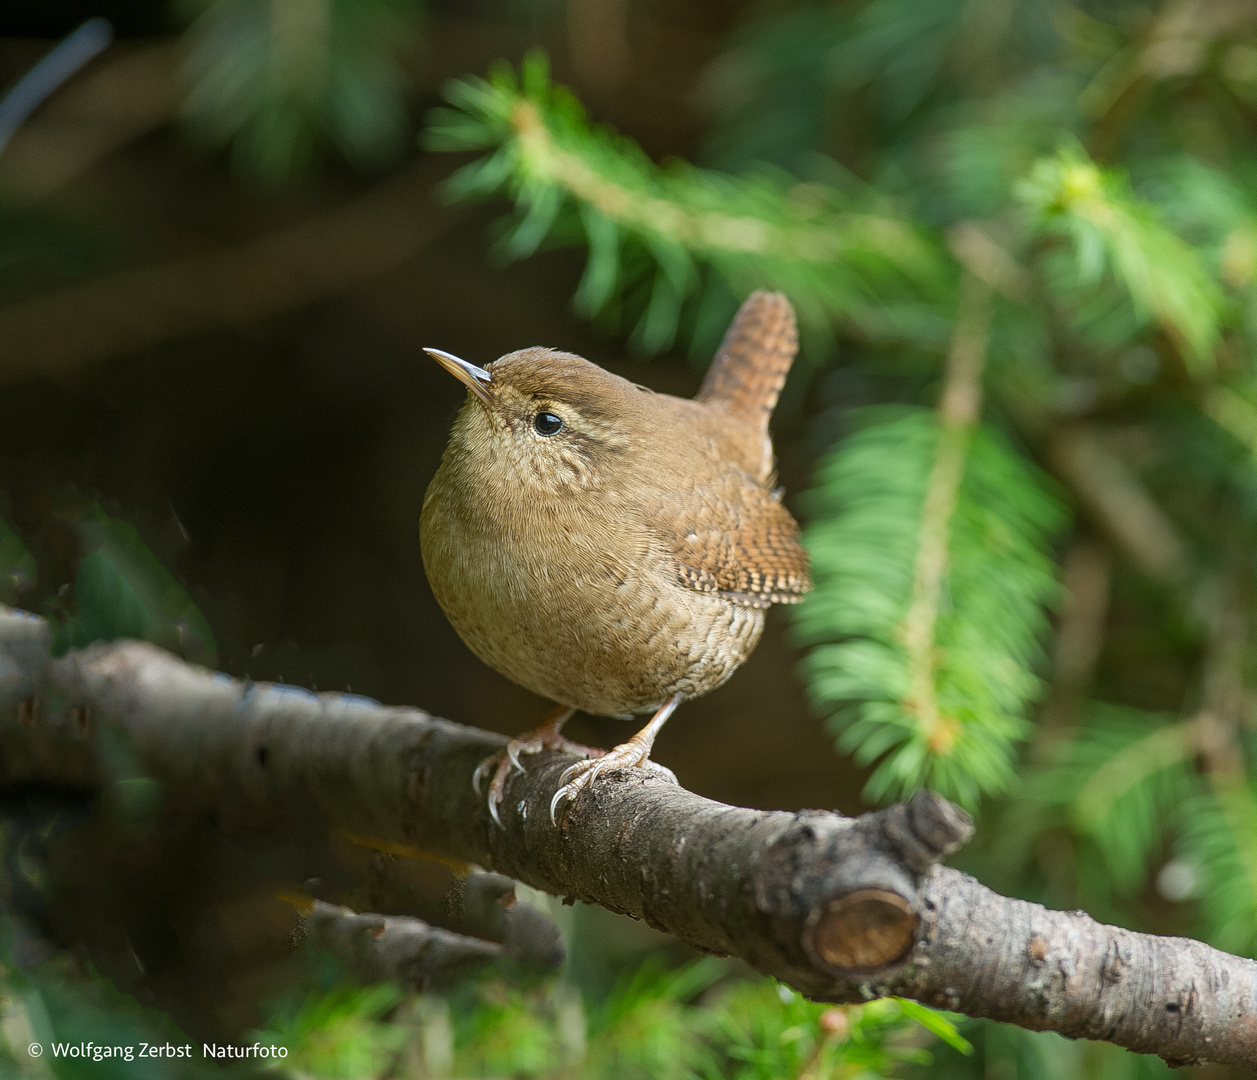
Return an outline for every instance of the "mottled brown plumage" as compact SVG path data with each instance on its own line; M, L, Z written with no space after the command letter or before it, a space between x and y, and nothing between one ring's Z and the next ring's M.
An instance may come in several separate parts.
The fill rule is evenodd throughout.
M618 716L656 710L653 722L629 743L577 768L556 799L573 795L606 767L646 763L655 732L678 702L707 693L726 680L757 644L768 605L797 602L811 585L795 522L773 491L773 459L767 424L797 346L793 312L783 295L760 292L750 296L736 317L697 398L688 400L651 392L571 354L537 347L506 355L483 370L432 349L432 354L471 390L424 502L420 529L424 564L435 595L462 638L481 659L516 682L567 707L541 729L512 743L508 760L518 766L518 753L570 745L558 732L571 709ZM491 785L490 804L495 816L509 766L503 760Z

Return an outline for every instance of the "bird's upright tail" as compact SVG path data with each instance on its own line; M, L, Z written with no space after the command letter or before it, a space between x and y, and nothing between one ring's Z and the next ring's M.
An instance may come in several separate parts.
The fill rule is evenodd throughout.
M794 308L783 294L760 290L751 294L741 306L729 328L695 399L722 407L736 417L765 430L799 346Z

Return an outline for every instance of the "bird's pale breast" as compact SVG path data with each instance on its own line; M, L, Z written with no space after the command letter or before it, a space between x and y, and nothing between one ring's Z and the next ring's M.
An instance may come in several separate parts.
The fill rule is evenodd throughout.
M722 684L753 650L763 630L764 610L732 602L718 593L696 591L679 585L667 556L631 509L587 521L539 506L527 520L504 520L489 499L468 500L459 493L466 487L448 482L443 464L425 503L422 542L425 568L436 597L464 641L486 663L514 681L550 699L597 714L615 715L649 711L674 692L691 699Z

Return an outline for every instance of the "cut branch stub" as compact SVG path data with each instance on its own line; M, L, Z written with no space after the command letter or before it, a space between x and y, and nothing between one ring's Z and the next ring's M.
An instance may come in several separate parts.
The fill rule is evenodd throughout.
M958 848L972 834L972 822L966 813L934 793L923 790L906 802L854 819L837 819L831 814L812 810L795 816L795 823L775 840L757 867L756 906L777 928L802 927L799 943L803 955L793 957L800 965L839 979L861 976L889 977L909 956L925 931L919 897L922 879L939 860Z
M905 960L916 942L919 917L914 905L897 893L879 889L861 889L838 898L816 913L805 932L804 945L817 966L841 972L878 972Z

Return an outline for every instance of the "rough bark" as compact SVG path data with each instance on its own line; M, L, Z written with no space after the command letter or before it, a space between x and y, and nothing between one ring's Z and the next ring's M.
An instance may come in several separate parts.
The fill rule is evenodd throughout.
M935 864L969 836L964 814L930 793L853 820L825 811L765 812L718 805L641 771L620 772L581 796L556 828L545 811L569 756L541 755L509 783L499 830L470 784L482 757L503 747L502 737L356 697L235 681L188 665L151 646L135 643L100 645L50 661L45 623L30 616L0 612L0 782L53 781L102 786L139 770L163 783L169 812L209 812L231 832L310 813L385 850L478 864L540 888L636 916L710 953L733 954L817 999L849 1002L892 993L967 1013L1077 1037L1100 1038L1180 1064L1203 1059L1257 1067L1257 964L1191 941L1140 934L995 894L971 878Z

